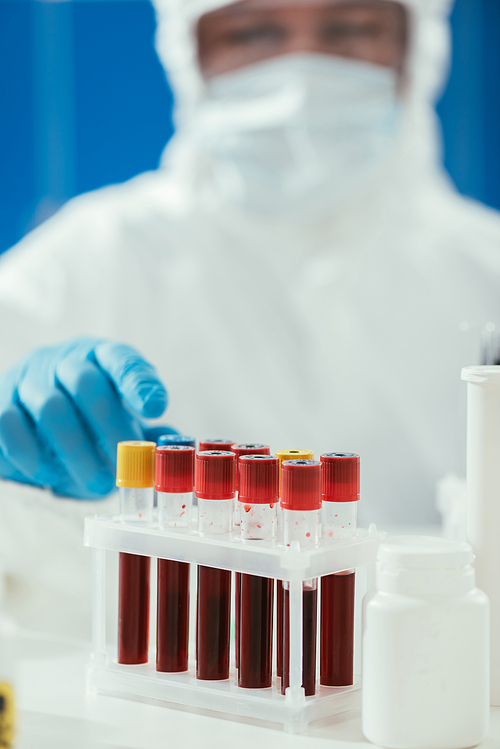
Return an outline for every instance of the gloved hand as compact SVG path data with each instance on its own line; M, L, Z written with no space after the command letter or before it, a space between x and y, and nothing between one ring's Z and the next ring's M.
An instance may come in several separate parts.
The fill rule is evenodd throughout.
M166 409L168 398L166 390L155 369L133 349L123 344L87 338L80 338L54 347L35 350L9 371L0 376L0 477L43 487L50 487L57 494L90 499L103 497L113 489L117 442L121 440L141 440L176 430L166 427L155 427L151 430L144 429L138 417L160 417Z

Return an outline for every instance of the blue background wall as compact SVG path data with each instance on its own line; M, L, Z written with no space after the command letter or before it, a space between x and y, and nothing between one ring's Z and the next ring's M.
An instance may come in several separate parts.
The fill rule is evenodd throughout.
M4 251L73 195L113 182L122 181L146 169L154 168L171 133L171 96L153 48L154 16L149 0L74 0L70 2L43 2L39 0L0 0L0 251ZM460 191L500 209L500 18L500 0L457 0L452 17L454 48L451 78L438 110L443 125L446 166Z

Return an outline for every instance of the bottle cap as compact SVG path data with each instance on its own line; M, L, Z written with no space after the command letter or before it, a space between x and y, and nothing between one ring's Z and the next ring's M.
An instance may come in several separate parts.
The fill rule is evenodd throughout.
M185 493L192 492L194 487L195 459L195 448L191 446L177 445L163 445L156 448L156 474L155 487L158 492L167 493Z
M319 457L322 465L322 501L335 502L348 502L359 501L360 497L360 455L352 453L324 453Z
M278 481L279 469L279 459L266 454L252 454L239 457L239 502L251 504L270 504L277 503L279 487Z
M240 457L244 455L270 455L270 448L268 445L257 443L243 443L241 444L233 444L230 449L235 453L237 457L236 478L236 489L238 492L239 486L239 477L238 462Z
M163 435L158 438L157 445L160 446L165 445L169 446L176 445L185 446L196 447L196 441L194 437L189 436L185 436L178 434L169 434L167 435Z
M281 507L286 510L303 511L309 511L321 509L321 462L306 460L291 460L282 462L281 469Z
M471 547L468 543L435 537L409 536L391 537L381 544L378 551L376 573L376 586L379 591L416 598L432 596L444 596L461 595L475 589L475 572L472 566L474 555Z
M117 444L117 461L116 484L119 487L130 488L143 488L154 487L155 479L155 461L156 443L147 441L124 441Z
M235 495L236 457L233 452L216 450L197 452L196 459L195 493L197 498L204 499L218 500L233 499Z
M465 542L446 539L438 537L412 536L395 536L381 543L377 556L378 566L390 569L401 567L418 570L439 569L451 570L453 568L461 569L473 562L475 558L471 546Z
M222 439L205 439L199 443L199 452L208 451L230 451L233 444L235 444L234 440Z
M280 492L281 494L281 470L282 462L285 461L301 459L302 460L314 460L314 452L309 450L299 449L292 449L290 450L281 450L275 452L275 456L279 459L280 465L279 472L279 476Z

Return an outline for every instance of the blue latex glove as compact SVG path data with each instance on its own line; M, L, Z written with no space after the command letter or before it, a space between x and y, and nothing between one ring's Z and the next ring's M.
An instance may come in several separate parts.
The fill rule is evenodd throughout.
M164 427L143 428L139 417L151 418L161 416L166 409L168 398L166 390L154 368L129 346L109 341L81 338L56 346L33 351L12 369L0 376L0 477L38 486L49 487L57 494L88 499L103 497L113 489L117 442L121 440L144 440L174 430Z

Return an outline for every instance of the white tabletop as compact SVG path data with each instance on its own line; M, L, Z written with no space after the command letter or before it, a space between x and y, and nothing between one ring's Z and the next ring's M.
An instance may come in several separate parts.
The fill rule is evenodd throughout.
M277 727L231 717L226 719L211 714L128 701L104 696L86 695L85 670L90 649L85 645L60 640L29 637L21 640L18 684L20 733L19 748L24 749L87 749L91 747L111 747L115 749L160 749L186 747L202 749L252 749L256 747L279 749L312 749L327 744L334 749L356 749L372 746L362 737L359 710L314 724L306 735L290 737ZM498 749L500 745L500 708L493 708L490 738L481 746Z

